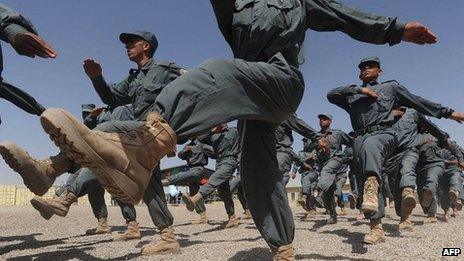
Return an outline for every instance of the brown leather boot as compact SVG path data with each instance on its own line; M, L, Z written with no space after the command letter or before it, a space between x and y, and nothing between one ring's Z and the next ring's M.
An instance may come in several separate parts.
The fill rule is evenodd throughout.
M409 218L409 215L408 217L400 219L399 228L400 231L413 231L413 224Z
M252 217L251 213L249 209L245 209L244 212L243 216L240 218L246 220L252 219Z
M231 214L233 215L229 215L229 219L227 223L225 225L224 223L224 228L237 228L239 226L239 222L238 219L235 214Z
M370 231L364 238L364 243L369 244L376 244L382 242L386 240L385 234L383 230L381 220L371 220L370 223Z
M182 198L186 205L187 210L191 211L192 212L195 208L196 204L202 200L203 198L202 194L198 192L198 193L193 196L188 196L190 195L184 194L183 193Z
M71 162L61 153L43 160L38 160L31 157L28 153L12 142L5 142L0 145L0 153L8 165L21 176L25 185L30 191L39 196L44 195L50 188L57 177L69 170L71 166Z
M362 207L361 208L363 212L368 213L373 212L377 212L378 210L378 194L379 184L377 180L377 177L373 176L369 176L371 177L368 177L364 184L364 190Z
M176 238L174 233L174 229L172 227L168 227L168 228L163 229L159 232L161 232L161 237L160 241L156 242L153 242L143 247L142 252L143 255L147 255L170 254L180 254L181 252L180 246Z
M111 230L109 226L108 225L107 218L101 218L99 219L98 220L98 224L96 228L90 229L86 231L86 235L92 235L103 234L107 234L111 233Z
M113 240L114 241L126 241L130 240L139 239L141 238L141 236L137 221L131 221L127 223L127 228L125 232L114 237Z
M295 259L294 254L294 250L292 244L288 244L288 245L281 246L276 249L271 248L271 250L273 254L273 261L294 261Z
M174 149L177 139L175 133L162 117L154 112L150 112L144 125L129 133L105 133L89 129L69 113L61 109L49 108L41 116L41 122L44 129L55 143L68 158L73 160L82 166L87 167L95 174L104 188L113 195L123 201L136 204L141 200L152 174L152 170L158 165L161 158Z
M454 190L450 190L449 193L450 204L454 206L456 206L457 205L459 193L458 192Z
M299 198L297 202L304 210L308 211L306 203L307 199L307 195L304 195L304 193L300 199Z
M193 224L207 224L208 220L206 213L207 212L203 212L201 213L197 213L199 214L199 218L196 220L191 223Z
M411 214L417 203L414 194L414 189L409 187L407 187L403 189L402 193L401 212L402 217L404 217L404 220L407 220Z
M423 194L423 196L422 205L427 208L430 207L431 204L434 199L434 197L433 193L430 189L426 188L425 187Z
M71 205L77 201L77 197L72 193L67 190L65 190L59 197L47 199L36 196L30 201L33 207L39 211L43 218L49 217L48 220L53 214L63 217L65 217L67 214Z
M450 216L450 215L449 211L445 211L444 215L443 216L443 221L445 222L449 222Z
M456 206L456 210L461 211L463 207L463 201L462 199L458 199L457 202Z
M437 223L437 219L435 214L429 214L427 218L423 220L423 224L428 224Z

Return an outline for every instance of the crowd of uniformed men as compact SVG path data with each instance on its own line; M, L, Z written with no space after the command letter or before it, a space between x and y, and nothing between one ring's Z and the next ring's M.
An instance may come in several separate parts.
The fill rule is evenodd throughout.
M60 154L38 161L11 141L0 144L0 152L7 164L22 177L26 186L37 195L30 201L44 219L49 219L54 215L64 217L80 196L88 195L98 225L86 234L112 233L107 221L107 211L103 195L106 190L114 196L127 223L127 232L117 235L116 240L140 239L134 204L143 199L154 223L160 232L160 239L145 246L141 253L146 255L179 253L181 249L173 229L173 218L167 206L163 185L189 185L189 194L182 197L189 212L195 210L199 217L194 223L204 224L208 221L204 199L217 190L229 218L223 228L236 228L239 224L232 195L236 192L244 210L243 218L254 220L257 228L270 247L274 260L293 260L294 219L288 203L285 185L297 172L301 174L302 196L297 202L307 211L304 219L311 219L316 213L316 207L325 208L328 215L327 224L337 223L337 215L347 215L342 188L348 178L351 190L348 197L350 208L358 210L357 219L369 219L370 229L364 238L364 243L375 244L386 240L381 221L387 204L394 208L400 219L399 230L412 230L411 213L418 203L425 214L424 223L436 223L439 205L443 210L443 220L447 221L462 208L464 197L463 179L464 151L447 133L429 120L427 116L463 121L464 114L416 95L396 81L380 82L381 62L377 57L363 58L358 65L361 83L332 89L327 95L328 101L345 110L349 115L353 130L349 133L331 128L333 117L327 113L318 114L320 131L316 131L295 115L304 91L304 81L298 67L303 63L302 48L306 31L342 31L357 40L369 43L394 45L404 41L419 44L434 44L437 37L426 27L417 22L401 23L398 19L374 15L328 0L211 0L220 30L233 52L235 59L231 60L216 58L205 61L197 68L186 70L174 63L153 59L159 42L153 33L142 31L123 33L118 37L125 47L129 59L137 65L124 80L116 84L107 84L98 61L88 58L83 63L83 68L100 98L107 107L99 108L92 104L82 104L82 121L61 109L45 109L24 91L3 82L0 91L1 96L27 111L39 115L43 128L60 150ZM21 55L55 58L57 54L48 42L38 36L31 22L21 15L4 6L0 6L0 36ZM163 178L158 163L165 156L176 156L176 144L187 143L177 156L187 162L189 170ZM58 176L70 172L67 182L52 199L42 198ZM293 130L303 136L303 150L295 152L293 148ZM209 177L205 168L210 158L216 161L215 171ZM230 127L226 124L237 119L237 127Z

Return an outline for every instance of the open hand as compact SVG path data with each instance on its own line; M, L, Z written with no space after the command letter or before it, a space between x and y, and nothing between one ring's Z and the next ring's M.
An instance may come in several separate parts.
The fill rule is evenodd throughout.
M410 22L405 25L402 41L410 42L422 45L425 44L432 44L437 42L437 36L432 32L425 26L417 22Z
M456 112L456 111L452 113L449 118L456 121L456 122L461 123L464 121L464 113L460 112Z
M29 32L24 33L19 33L13 36L13 37L10 41L12 46L18 54L27 56L33 58L37 55L38 56L44 58L54 58L57 56L57 52L53 48L52 46L39 36Z

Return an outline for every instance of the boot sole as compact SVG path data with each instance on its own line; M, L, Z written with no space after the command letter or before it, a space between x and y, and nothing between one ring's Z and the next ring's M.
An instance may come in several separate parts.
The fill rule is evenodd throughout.
M415 230L411 227L406 227L404 228L399 228L399 231L412 232Z
M365 213L373 213L378 211L378 204L377 206L373 205L366 205L364 203L361 207L362 212Z
M383 239L380 239L376 241L368 241L364 240L363 242L366 244L374 245L380 243L385 242L386 240L386 238L381 238Z
M423 193L423 203L424 207L430 207L431 204L434 198L433 192L429 189L425 189Z
M66 111L59 109L47 109L40 118L41 123L46 133L48 133L51 139L68 158L72 159L77 163L90 169L97 177L103 187L111 194L123 201L137 204L141 199L142 193L138 196L130 195L120 188L126 188L129 184L134 187L132 191L139 191L140 187L131 180L127 179L125 174L113 168L96 153L82 138L79 132L74 126L73 120L68 116ZM113 177L122 177L128 183L124 184L120 184L120 180ZM65 122L69 124L62 124Z
M424 219L423 224L433 224L438 222L438 220L436 219L432 220L425 220Z
M402 201L402 213L404 217L410 216L413 210L416 206L416 201L414 197L415 196L406 196Z
M8 166L21 176L26 187L32 192L36 195L42 196L49 190L50 186L47 182L40 178L42 176L35 172L33 167L28 166L28 164L21 164L12 151L23 151L16 144L7 142L0 144L0 153ZM47 186L47 189L42 188ZM23 157L27 157L26 155Z
M41 200L33 198L33 199L30 200L31 205L37 210L38 210L41 216L47 220L48 220L55 214L62 217L65 217L67 213L57 212L46 204L41 201Z
M227 226L226 224L223 228L225 229L234 228L238 228L239 227L239 223L231 225Z

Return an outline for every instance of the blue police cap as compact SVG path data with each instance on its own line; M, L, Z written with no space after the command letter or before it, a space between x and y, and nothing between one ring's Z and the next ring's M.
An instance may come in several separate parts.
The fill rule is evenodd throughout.
M317 116L320 120L322 117L327 118L331 120L332 120L332 115L327 113L322 113Z
M82 104L81 106L82 112L90 112L97 106L94 104Z
M153 48L153 53L155 52L158 46L158 42L156 36L152 33L145 31L132 31L134 32L130 32L122 33L120 34L119 38L122 43L126 44L135 37L138 37L143 39L149 43Z
M360 69L367 63L375 63L379 65L380 68L380 59L377 57L368 57L363 59L359 62L358 67Z

